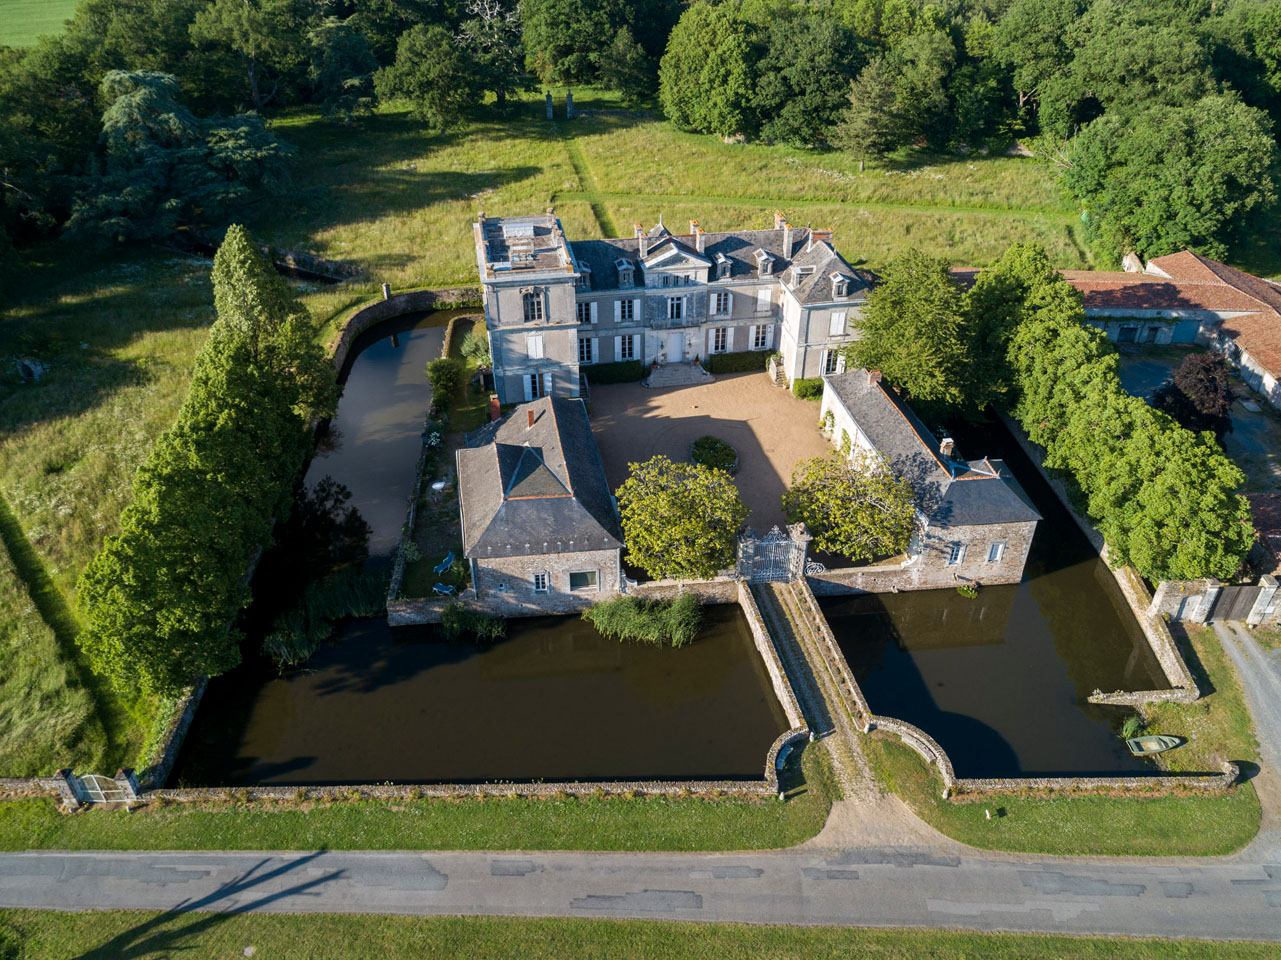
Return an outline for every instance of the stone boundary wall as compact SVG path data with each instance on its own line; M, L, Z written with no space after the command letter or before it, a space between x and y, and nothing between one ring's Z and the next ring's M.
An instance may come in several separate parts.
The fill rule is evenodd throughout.
M626 595L645 600L670 600L682 593L691 592L695 594L703 605L741 602L741 581L733 575L723 575L701 581L659 580L637 583L626 581Z
M811 742L812 734L807 726L800 726L786 731L777 738L771 746L767 754L765 773L765 782L782 796L779 779L780 765L781 759L784 763L789 752L798 743L804 744Z
M356 338L379 322L407 313L481 305L481 290L477 287L448 288L415 290L393 295L387 294L384 299L357 307L342 324L338 334L329 346L336 370L342 368Z
M1109 561L1107 548L1102 536L1072 505L1062 480L1052 477L1043 465L1045 451L1033 442L1017 422L1005 413L999 413L1000 418L1041 475L1052 488L1071 517L1097 551L1112 575L1164 672L1171 689L1161 690L1105 693L1096 690L1088 699L1092 703L1135 706L1153 702L1194 702L1200 698L1200 691L1180 653L1164 619L1150 612L1152 598L1138 572L1131 567L1114 568Z
M1001 779L956 779L955 784L957 794L993 794L1028 791L1083 792L1104 792L1115 790L1127 792L1145 791L1157 794L1165 794L1183 791L1224 792L1236 783L1240 772L1237 764L1225 760L1222 774L1184 775L1171 774L1140 777L1019 778Z
M1165 620L1174 619L1198 623L1205 623L1225 585L1217 579L1207 578L1193 581L1163 581L1159 583L1148 608L1149 614ZM1275 625L1281 618L1281 584L1274 575L1262 575L1257 584L1249 585L1257 587L1257 594L1245 621L1248 626Z
M808 737L809 730L799 705L793 688L784 668L771 636L747 583L738 581L738 603L745 616L756 647L770 677L775 694L792 728L775 744L779 748L786 737L801 733Z
M389 611L392 604L398 600L406 562L404 548L412 537L423 476L427 462L428 448L424 443L421 447L415 470L414 477L410 490L407 508L407 517L402 527L401 537L397 544L393 566L388 585L387 604Z
M22 797L33 797L49 795L58 795L57 781L53 778L43 777L32 777L30 778L0 778L0 800L15 799Z
M162 786L166 782L207 687L208 679L201 677L184 692L176 704L165 734L147 766L140 777L140 784L144 790Z

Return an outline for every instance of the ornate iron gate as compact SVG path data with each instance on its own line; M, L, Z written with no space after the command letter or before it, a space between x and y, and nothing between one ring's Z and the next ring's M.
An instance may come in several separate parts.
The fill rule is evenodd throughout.
M114 779L99 775L90 774L76 777L76 786L82 803L98 803L123 802L128 799L121 785Z
M750 582L764 582L787 581L800 578L805 573L805 558L810 538L804 524L793 524L784 532L776 525L764 536L758 538L750 527L739 540L738 576Z

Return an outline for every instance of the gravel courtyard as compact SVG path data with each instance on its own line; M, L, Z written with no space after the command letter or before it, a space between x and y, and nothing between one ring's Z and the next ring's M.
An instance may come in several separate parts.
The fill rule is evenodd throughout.
M797 461L829 453L831 448L818 431L819 403L799 399L783 388L773 385L764 372L721 375L707 384L652 390L635 383L593 386L589 406L592 425L611 488L616 490L628 474L628 464L662 454L676 461L688 461L691 444L701 436L712 435L732 444L740 457L735 479L743 500L752 512L748 523L762 533L785 522L780 500Z

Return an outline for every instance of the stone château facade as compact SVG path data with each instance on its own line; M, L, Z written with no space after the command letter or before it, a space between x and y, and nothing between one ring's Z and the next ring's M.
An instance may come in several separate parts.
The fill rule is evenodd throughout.
M647 231L637 224L631 238L570 242L552 212L538 216L477 217L474 234L497 395L501 404L516 403L548 395L578 397L582 377L598 364L637 360L644 364L685 362L719 353L760 351L762 370L768 353L781 353L787 382L841 372L841 348L854 338L873 277L850 266L831 244L831 232L795 227L776 214L774 229L708 233L692 220L687 234L673 235L661 222Z

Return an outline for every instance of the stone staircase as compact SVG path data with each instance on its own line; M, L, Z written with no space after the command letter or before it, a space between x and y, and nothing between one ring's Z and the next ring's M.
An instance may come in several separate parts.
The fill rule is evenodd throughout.
M860 728L851 715L847 700L822 649L822 638L810 624L795 584L780 582L751 585L751 589L791 682L802 711L815 737L827 749L845 800L860 803L876 802L881 792L869 769L862 749Z
M700 366L691 362L678 362L664 364L653 370L646 379L642 381L642 386L650 388L666 388L704 384L712 381L713 377Z

